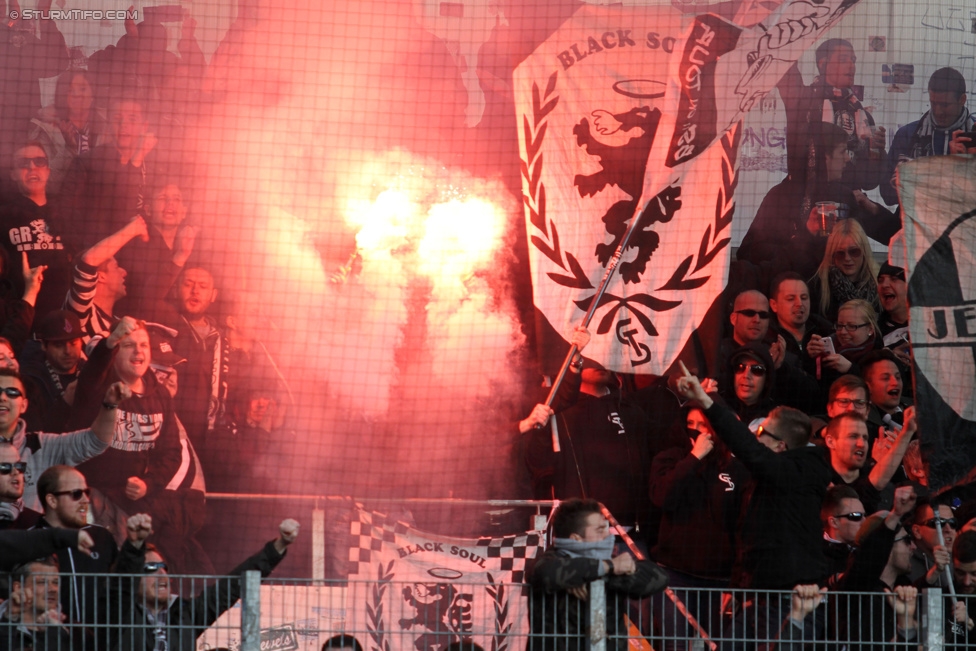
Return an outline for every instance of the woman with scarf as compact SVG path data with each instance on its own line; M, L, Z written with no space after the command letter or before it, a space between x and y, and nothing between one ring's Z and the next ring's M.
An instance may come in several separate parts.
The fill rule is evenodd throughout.
M852 189L841 180L849 157L846 132L836 125L824 122L819 124L811 138L811 151L807 166L798 171L791 171L788 177L768 192L736 254L737 260L763 266L771 265L770 277L782 271L791 270L806 278L814 273L823 256L826 241L824 226L829 232L831 223L822 223L818 202L829 202L837 206L833 219L849 217L859 222L869 237L886 246L902 225L895 214L870 199L861 191Z
M877 281L878 266L872 257L869 241L863 229L857 221L848 219L838 222L834 227L827 241L825 254L810 284L811 295L813 307L829 320L836 320L839 306L851 300L862 299L868 302L876 313L881 309Z
M870 303L862 299L854 299L845 303L840 307L835 325L835 334L827 338L814 335L808 344L807 351L810 356L818 361L818 377L822 387L827 391L834 380L845 374L860 375L859 361L872 351L882 348L883 342L877 322L877 313Z

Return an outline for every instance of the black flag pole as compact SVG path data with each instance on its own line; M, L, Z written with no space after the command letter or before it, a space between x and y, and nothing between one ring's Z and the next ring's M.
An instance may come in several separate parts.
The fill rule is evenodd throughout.
M630 224L613 255L608 262L602 280L580 325L585 328L589 325L624 251L627 247L633 233L640 227L641 217L649 202L643 202L638 205ZM568 353L544 403L546 407L551 407L560 386L564 379L573 358L579 350L577 344L572 344ZM560 452L560 447L557 431L553 427L552 434L553 452Z

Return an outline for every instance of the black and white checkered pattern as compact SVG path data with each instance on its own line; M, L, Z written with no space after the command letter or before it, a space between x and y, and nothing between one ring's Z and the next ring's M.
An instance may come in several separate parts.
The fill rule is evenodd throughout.
M540 534L523 534L494 538L479 538L476 547L485 548L485 556L489 559L500 559L500 569L512 573L511 581L518 584L524 580L526 559L534 558L541 550L543 540Z
M384 543L396 544L398 535L405 535L410 529L409 525L380 513L357 509L358 517L354 515L350 523L349 557L351 574L368 575L376 570L370 566L374 558L374 552L381 552ZM512 573L507 582L519 583L524 580L526 562L542 551L543 537L536 533L529 533L495 538L485 537L477 539L475 547L482 549L484 557L490 562L494 559L499 559L498 568L503 571Z

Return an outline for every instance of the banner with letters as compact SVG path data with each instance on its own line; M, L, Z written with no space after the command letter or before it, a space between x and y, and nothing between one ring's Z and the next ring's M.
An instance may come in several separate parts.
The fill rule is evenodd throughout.
M928 465L930 487L936 489L953 483L972 470L972 460L976 458L976 158L957 156L934 156L903 163L898 169L904 225L906 266L909 275L910 335L915 365L915 395L923 458Z
M474 642L489 651L521 651L526 645L529 630L528 599L522 588L526 561L541 552L543 537L541 532L495 538L463 539L441 537L421 531L379 513L358 510L350 524L349 558L355 569L349 576L346 616L346 631L354 631L367 651L438 651L455 642Z
M745 29L711 13L690 18L671 6L625 7L583 6L517 68L514 77L527 233L537 321L537 338L544 371L553 372L563 359L571 333L592 305L604 274L636 211L640 210L641 227L635 232L606 291L596 304L587 356L616 371L661 374L674 362L726 284L737 172L739 120L772 89L792 63L855 4L857 0L784 1L760 26Z

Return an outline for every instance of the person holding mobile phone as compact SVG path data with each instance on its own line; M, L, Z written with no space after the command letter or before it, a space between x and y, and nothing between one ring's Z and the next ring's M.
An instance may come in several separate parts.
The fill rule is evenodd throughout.
M870 352L880 347L881 341L877 324L877 315L870 303L861 299L854 299L843 304L839 310L835 325L835 334L828 337L813 336L807 346L807 353L812 358L820 358L820 382L825 391L836 378L846 373L859 373L858 362Z
M897 131L888 154L887 163L888 172L879 189L885 202L889 205L898 205L896 170L901 162L927 156L967 152L962 150L967 147L976 151L976 139L963 140L964 132L976 131L976 118L966 107L966 82L962 74L953 68L945 67L934 72L928 81L928 96L930 108L919 120L908 124Z

